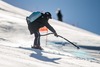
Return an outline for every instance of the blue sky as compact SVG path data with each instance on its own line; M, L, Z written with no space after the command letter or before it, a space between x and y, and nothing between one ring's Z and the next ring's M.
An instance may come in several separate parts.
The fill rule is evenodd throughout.
M32 12L33 11L47 11L51 12L52 15L54 19L57 19L56 12L57 8L60 8L62 12L63 16L63 21L70 24L76 25L76 26L92 32L100 35L100 0L4 0L4 1L9 3L13 5L21 8Z

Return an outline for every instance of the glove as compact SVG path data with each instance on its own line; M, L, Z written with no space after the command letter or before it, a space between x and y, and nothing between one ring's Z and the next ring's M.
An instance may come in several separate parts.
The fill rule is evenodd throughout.
M54 33L54 36L58 37L58 34L56 33Z

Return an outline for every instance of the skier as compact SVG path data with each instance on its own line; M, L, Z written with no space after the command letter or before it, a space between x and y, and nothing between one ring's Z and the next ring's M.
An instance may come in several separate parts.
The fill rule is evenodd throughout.
M59 21L63 21L62 18L63 17L60 9L58 7L56 14L57 12L57 17Z
M41 13L42 15L34 21L31 23L28 22L31 22L27 20L29 18L27 17L26 17L27 23L29 23L28 25L28 29L29 29L31 36L33 33L35 37L33 46L31 47L33 48L43 50L43 49L40 45L40 35L39 30L40 28L45 26L52 32L53 32L56 37L58 37L58 35L54 29L48 22L48 20L52 18L51 13L49 12L44 12L46 13Z

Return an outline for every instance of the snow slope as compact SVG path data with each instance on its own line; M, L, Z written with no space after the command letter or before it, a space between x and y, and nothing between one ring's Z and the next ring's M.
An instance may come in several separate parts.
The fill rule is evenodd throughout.
M31 12L21 9L6 3L1 0L0 1L0 67L37 67L74 67L100 67L100 36L87 31L73 26L53 19L50 19L49 22L56 30L58 34L66 38L77 45L82 49L78 50L72 45L63 39L58 37L54 37L52 34L47 36L41 37L41 45L44 49L44 51L36 50L30 48L30 47L33 43L34 36L31 36L27 28L27 24L25 20L25 17L31 13ZM41 32L41 34L44 34L48 32L46 32ZM46 38L48 39L46 43ZM50 32L49 30L48 33Z

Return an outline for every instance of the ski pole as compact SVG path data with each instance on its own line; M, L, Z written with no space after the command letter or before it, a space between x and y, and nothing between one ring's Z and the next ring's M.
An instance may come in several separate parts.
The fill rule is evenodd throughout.
M46 36L51 34L55 34L53 33L46 33L48 34L39 35L42 36Z
M46 44L47 46L48 37L47 35L46 38ZM48 30L47 33L48 35Z
M77 49L81 49L79 47L67 39L59 35L57 36L60 37L67 41L77 48Z
M78 49L81 49L79 47L67 39L59 35L57 36L61 38L62 38L70 43ZM52 33L48 33L40 36L44 36L52 34L54 33Z

